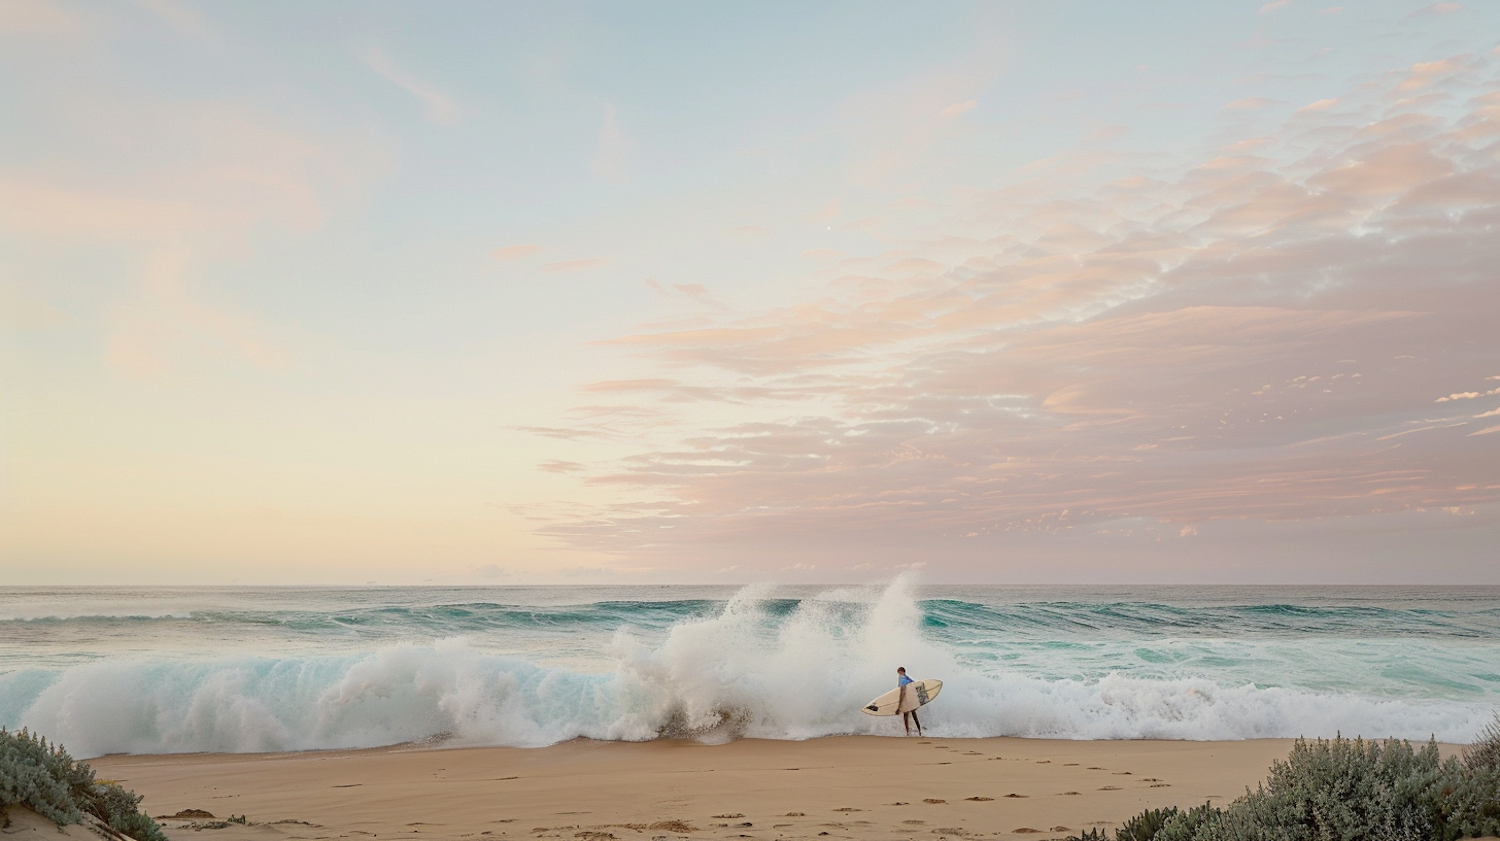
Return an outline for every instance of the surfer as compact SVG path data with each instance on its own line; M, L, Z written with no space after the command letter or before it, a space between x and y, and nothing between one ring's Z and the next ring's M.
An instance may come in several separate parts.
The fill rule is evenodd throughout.
M915 720L919 737L922 733L922 727L915 708L908 711L904 709L906 704L906 687L915 681L908 677L904 667L898 667L897 671L898 679L898 688L900 692L898 699L898 709L902 709L903 723L906 734L910 735L910 722Z

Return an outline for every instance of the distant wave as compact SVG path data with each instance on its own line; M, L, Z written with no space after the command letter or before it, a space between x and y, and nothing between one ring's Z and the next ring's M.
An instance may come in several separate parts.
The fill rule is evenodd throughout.
M923 628L955 628L966 632L1001 631L1020 638L1106 634L1151 636L1247 634L1300 636L1334 634L1369 637L1416 634L1426 637L1491 638L1500 626L1500 607L1465 611L1356 606L1314 606L1283 604L1185 606L1138 602L1033 602L1005 605L989 605L952 599L918 600ZM300 631L388 629L439 636L478 633L506 628L664 626L684 619L708 615L724 607L725 601L685 599L645 601L600 601L575 605L549 606L478 602L414 606L384 606L339 610L277 610L181 609L152 613L124 612L0 617L0 631L9 626L68 625L93 626L191 623L280 627ZM806 600L778 598L759 601L757 608L770 617L785 617L800 609ZM856 611L864 606L859 602L819 599L827 607Z
M0 674L0 724L37 728L83 756L114 752L255 751L366 747L406 742L535 746L576 738L643 740L665 737L803 739L835 734L896 732L890 720L862 716L858 706L885 689L896 664L946 681L943 697L922 715L933 736L958 737L1003 735L1079 739L1231 739L1354 734L1466 741L1488 720L1500 678L1483 670L1496 648L1385 639L1372 649L1359 634L1318 644L1329 665L1301 665L1313 677L1268 683L1238 676L1309 656L1304 644L1192 638L1196 628L1254 623L1268 634L1282 621L1331 627L1344 623L1368 636L1372 625L1436 622L1428 637L1463 637L1474 616L1424 618L1405 611L1291 610L1279 605L1204 609L1142 604L988 606L955 600L920 600L900 581L865 601L772 599L764 588L748 588L727 601L604 602L564 608L479 604L353 611L275 621L483 630L500 625L592 623L621 629L605 636L604 669L590 671L499 653L461 633L429 641L388 643L355 653L310 653L293 656L113 657L60 668L23 668ZM270 622L242 612L193 621ZM1350 672L1343 683L1316 684L1329 669Z

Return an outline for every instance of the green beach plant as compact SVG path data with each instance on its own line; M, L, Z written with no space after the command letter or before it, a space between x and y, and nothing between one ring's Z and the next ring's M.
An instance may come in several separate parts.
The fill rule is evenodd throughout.
M1178 807L1173 806L1157 809L1148 809L1128 820L1116 831L1116 841L1150 841L1155 838L1166 823L1180 814Z
M1500 771L1500 712L1497 712L1493 720L1483 729L1474 743L1466 747L1463 753L1465 764L1472 770L1488 769L1494 771Z
M60 826L82 822L86 813L92 815L116 831L139 841L167 841L155 821L138 810L142 797L112 782L97 781L92 767L71 757L64 748L24 729L14 733L0 727L0 811L16 805L27 807Z
M60 825L76 823L83 819L75 794L93 785L93 770L85 764L76 762L61 746L48 744L45 738L32 734L26 728L15 734L0 728L0 809L22 804Z
M1500 835L1500 720L1496 718L1463 753L1463 759L1451 756L1444 761L1434 740L1418 748L1404 740L1366 741L1362 739L1297 740L1286 760L1274 762L1268 780L1221 809L1208 804L1183 811L1175 807L1149 809L1128 820L1115 832L1115 841L1445 841ZM1102 835L1075 837L1069 841L1097 841Z

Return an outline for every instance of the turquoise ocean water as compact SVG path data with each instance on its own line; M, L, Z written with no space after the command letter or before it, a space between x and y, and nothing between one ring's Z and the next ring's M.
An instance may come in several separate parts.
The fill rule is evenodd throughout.
M876 587L234 588L0 588L0 726L38 729L82 757L114 752L260 751L363 747L403 743L540 746L579 737L620 740L686 737L718 742L739 737L798 739L849 733L897 734L900 723L862 715L858 707L893 685L895 667L946 681L942 697L922 713L931 734L948 737L1005 735L1073 739L1213 739L1349 735L1466 741L1500 708L1500 587L939 587L902 580Z

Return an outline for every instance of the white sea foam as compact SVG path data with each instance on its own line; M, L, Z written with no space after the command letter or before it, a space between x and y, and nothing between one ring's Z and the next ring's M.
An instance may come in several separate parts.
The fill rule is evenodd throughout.
M922 611L907 580L867 594L856 611L846 599L805 600L785 616L766 610L767 590L747 588L711 616L682 620L656 638L619 630L607 647L608 670L587 673L492 653L468 638L389 645L362 654L259 658L158 659L114 658L54 671L22 670L0 675L0 722L43 731L83 757L114 752L252 751L366 747L432 739L452 744L538 746L578 737L615 740L684 736L716 742L742 736L793 740L848 733L896 734L900 723L859 713L860 705L890 686L896 664L946 681L942 698L921 713L930 733L941 737L1018 736L1087 739L1103 738L1230 739L1354 734L1463 741L1489 720L1489 706L1478 700L1392 698L1218 682L1205 677L1151 678L1116 673L1094 678L1046 678L976 663L921 631Z

